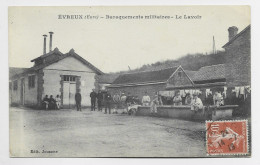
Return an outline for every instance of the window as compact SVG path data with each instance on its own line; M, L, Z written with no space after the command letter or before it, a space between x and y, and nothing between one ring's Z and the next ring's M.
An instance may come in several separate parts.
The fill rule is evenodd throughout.
M180 71L178 71L178 76L181 77L182 77L182 72Z
M76 76L66 75L63 76L63 81L74 82L76 81Z
M18 81L16 79L13 83L13 90L17 90L18 88Z
M35 86L35 75L30 75L28 78L28 83L29 81L28 85L29 83L29 88L34 88Z

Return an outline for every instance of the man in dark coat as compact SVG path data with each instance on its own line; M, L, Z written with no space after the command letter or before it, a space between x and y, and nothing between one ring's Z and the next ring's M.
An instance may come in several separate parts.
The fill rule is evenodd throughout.
M53 95L50 95L49 102L49 109L55 109L56 102L54 98L53 99Z
M102 105L103 95L99 89L97 96L97 97L98 111L102 111Z
M77 92L75 95L75 99L77 111L81 111L81 98L82 100L80 92Z
M105 103L105 115L107 113L107 109L109 109L109 114L111 114L111 106L112 98L111 94L107 91L105 95L105 99L104 97Z
M97 95L97 94L94 89L93 89L91 93L90 92L91 104L91 111L95 111L95 106Z
M46 109L44 110L47 110L49 106L49 103L50 99L49 101L48 95L46 95L43 100L42 102L42 106Z

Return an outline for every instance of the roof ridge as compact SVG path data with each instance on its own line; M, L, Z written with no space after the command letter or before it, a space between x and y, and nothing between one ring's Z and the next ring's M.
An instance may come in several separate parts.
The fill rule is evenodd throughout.
M53 50L45 54L43 54L31 60L31 62L33 62L37 59L42 57L46 57L54 53L58 53L59 54L64 55L64 53L62 53L56 46Z
M250 23L248 26L241 31L230 40L223 46L221 47L223 48L230 44L232 42L243 33L252 26L251 25Z
M29 69L26 67L27 68L23 67L11 67L11 66L8 68L14 68L25 69Z
M170 69L177 68L181 65L177 66L165 68L160 69L156 70L150 70L140 71L132 72L128 72L120 74L121 77L121 75L134 74L140 73L153 72L160 71L168 69Z
M72 56L73 58L73 56L77 58L79 58L79 60L83 61L84 64L86 64L92 69L102 75L103 74L105 74L100 70L87 60L79 55L79 53L78 55L72 47L69 52L64 54L64 55L68 56Z
M210 65L201 67L199 70L202 68L211 67L221 65L226 65L224 64L216 64L214 65Z

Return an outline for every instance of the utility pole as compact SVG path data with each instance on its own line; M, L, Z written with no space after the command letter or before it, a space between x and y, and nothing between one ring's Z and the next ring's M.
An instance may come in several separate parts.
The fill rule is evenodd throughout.
M216 53L215 41L214 36L213 37L213 54L217 54Z

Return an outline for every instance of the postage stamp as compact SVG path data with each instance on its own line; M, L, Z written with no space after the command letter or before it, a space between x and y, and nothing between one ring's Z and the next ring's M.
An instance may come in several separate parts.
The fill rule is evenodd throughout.
M207 155L244 155L248 154L248 129L247 120L231 120L227 121L206 121L206 139Z

